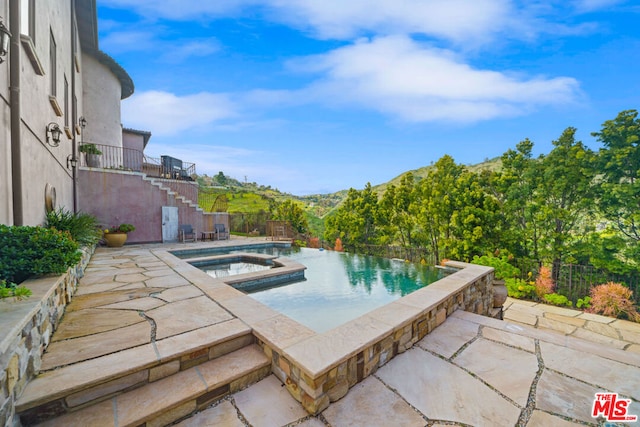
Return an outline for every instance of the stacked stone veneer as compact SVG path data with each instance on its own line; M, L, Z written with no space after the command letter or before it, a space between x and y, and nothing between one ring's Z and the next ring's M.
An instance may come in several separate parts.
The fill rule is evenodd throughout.
M15 401L26 385L40 370L42 355L47 345L77 287L78 281L90 259L94 249L85 249L80 262L61 276L48 276L25 281L23 285L32 290L32 297L22 301L15 301L11 299L0 300L0 322L3 326L0 330L0 427L19 425L19 421L15 415Z
M399 300L323 334L311 334L301 328L297 333L300 340L282 339L273 339L273 332L256 326L254 330L258 343L272 362L272 370L284 383L290 392L310 414L317 414L326 408L330 403L343 397L351 387L370 375L395 356L407 350L446 320L448 316L459 309L488 316L492 306L493 292L493 268L484 267L450 261L447 265L461 270ZM295 335L297 331L290 331L289 338Z

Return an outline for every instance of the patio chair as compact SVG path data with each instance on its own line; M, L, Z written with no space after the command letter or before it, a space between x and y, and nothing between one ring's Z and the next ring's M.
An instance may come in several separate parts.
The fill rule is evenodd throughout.
M214 224L214 228L217 240L225 240L229 239L229 233L226 229L226 228L224 224Z
M197 233L190 224L184 224L179 226L179 238L183 243L189 241L193 241L193 242L197 241Z

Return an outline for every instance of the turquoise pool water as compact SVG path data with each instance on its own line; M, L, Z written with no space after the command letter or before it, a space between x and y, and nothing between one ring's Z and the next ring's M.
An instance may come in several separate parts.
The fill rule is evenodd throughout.
M442 270L434 267L419 265L398 260L305 248L267 248L253 251L272 254L292 259L306 266L305 276L306 280L268 289L250 293L253 298L303 324L317 332L324 332L402 297L442 278L444 274ZM248 252L241 249L236 252Z

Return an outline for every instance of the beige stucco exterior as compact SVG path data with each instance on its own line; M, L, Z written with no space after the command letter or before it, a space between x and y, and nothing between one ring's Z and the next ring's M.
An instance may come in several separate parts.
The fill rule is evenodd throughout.
M6 61L0 65L0 223L5 224L11 224L13 219L13 209L11 185L11 173L10 125L9 90L10 83L8 65ZM4 1L0 3L0 15L5 19L8 15L8 3ZM3 23L7 24L6 18Z
M45 186L55 188L56 205L71 211L77 208L78 187L74 185L74 171L68 160L73 157L81 140L78 118L84 116L88 123L82 134L84 139L97 143L122 147L122 132L120 114L120 99L133 93L133 85L127 73L109 57L98 50L96 4L95 0L52 0L35 2L35 32L27 36L20 20L9 19L26 12L19 10L25 2L18 0L0 0L0 17L12 34L11 52L0 66L0 223L11 225L39 225L45 220ZM47 126L50 122L57 124L63 132L59 146L54 147L47 143ZM51 54L52 37L55 41L55 70ZM19 113L19 123L12 119L12 110ZM13 102L10 87L15 85L18 81Z
M11 225L41 225L46 217L46 189L55 189L56 207L71 212L85 212L95 215L102 224L109 225L125 222L133 223L138 229L131 234L131 242L163 241L161 212L163 206L178 207L180 224L191 224L201 231L211 230L214 222L228 225L228 215L204 213L197 205L198 195L197 183L166 176L157 159L145 159L143 151L151 136L150 132L121 128L121 100L133 94L133 83L127 72L109 56L98 49L96 0L61 0L35 1L35 32L21 36L20 7L31 2L22 0L0 0L0 16L12 33L11 52L0 66L0 196L0 223ZM47 140L47 124L54 124L64 130L59 145L54 147ZM77 150L84 143L95 143L101 152L91 157ZM156 180L147 177L146 173L155 173ZM77 166L73 167L73 159L78 159Z
M122 147L122 133L120 105L121 84L117 77L106 67L90 54L82 53L83 75L83 97L85 104L83 115L87 121L87 125L83 133L83 140L98 144Z

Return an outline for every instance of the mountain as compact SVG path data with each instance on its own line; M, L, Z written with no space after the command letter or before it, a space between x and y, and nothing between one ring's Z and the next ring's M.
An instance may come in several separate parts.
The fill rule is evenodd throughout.
M317 194L302 196L298 196L282 192L269 186L260 185L254 182L243 182L227 176L221 172L212 177L206 175L198 176L197 180L203 192L209 192L215 194L226 194L228 199L228 212L254 212L269 210L269 202L281 202L288 199L296 200L303 204L306 212L312 217L323 218L341 204L348 194L348 189L328 194ZM427 166L405 172L387 182L373 186L373 190L381 196L391 184L399 185L402 176L410 172L418 179L425 178L433 167L433 163ZM485 169L494 170L500 169L502 165L500 157L486 160L482 163L465 166L471 171L477 171ZM212 201L208 198L206 204L211 205Z

